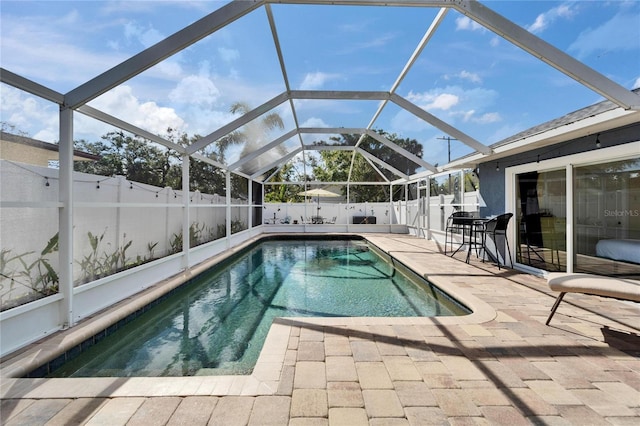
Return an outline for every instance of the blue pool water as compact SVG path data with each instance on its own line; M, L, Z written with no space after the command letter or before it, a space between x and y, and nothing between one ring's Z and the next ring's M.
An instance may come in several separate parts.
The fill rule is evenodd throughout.
M149 376L179 376L231 374L248 374L252 371L273 319L277 317L334 316L433 316L464 315L470 312L432 285L416 276L410 279L381 257L364 240L296 240L292 241L264 241L248 249L243 254L225 262L224 267L217 267L191 281L174 294L52 372L48 377Z

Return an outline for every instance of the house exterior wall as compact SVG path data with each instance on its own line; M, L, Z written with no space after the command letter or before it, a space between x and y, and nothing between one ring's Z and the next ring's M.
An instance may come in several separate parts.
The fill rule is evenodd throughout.
M479 165L480 193L487 206L480 209L480 216L486 216L497 215L505 212L505 168L569 155L620 145L640 140L640 123L634 124L599 133L600 148L596 148L596 134L576 139L570 141L541 148L512 156L486 162Z
M9 134L2 132L0 135L0 159L35 165L45 167L50 167L49 161L53 161L57 162L59 159L58 145L35 140L30 138ZM74 155L74 161L89 161L96 160L98 157L87 154L85 155Z

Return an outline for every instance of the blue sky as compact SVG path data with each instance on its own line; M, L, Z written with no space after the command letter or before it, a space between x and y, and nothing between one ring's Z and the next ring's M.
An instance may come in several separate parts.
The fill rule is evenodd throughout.
M399 87L397 93L483 143L491 144L525 129L602 100L600 96L452 9ZM235 118L228 109L239 100L254 108L286 90L265 11L262 7L92 101L91 105L152 132L163 134L168 126L192 134L206 135ZM67 92L220 7L224 2L166 1L0 1L1 67L63 93ZM333 90L389 90L439 10L432 8L408 8L271 4L291 89ZM487 6L628 89L640 87L640 1L486 1ZM58 138L57 106L3 84L0 88L2 122L38 139L55 142ZM301 127L367 127L378 106L378 101L295 101L295 111ZM448 156L444 133L390 103L372 126L406 138L415 138L424 145L426 161L444 164ZM75 124L75 137L96 141L112 128L78 114ZM287 102L276 110L285 121L285 130L268 136L268 141L294 128L292 111ZM456 141L452 143L452 159L470 153L470 149ZM292 140L286 143L290 150L298 141ZM304 136L310 143L315 135Z

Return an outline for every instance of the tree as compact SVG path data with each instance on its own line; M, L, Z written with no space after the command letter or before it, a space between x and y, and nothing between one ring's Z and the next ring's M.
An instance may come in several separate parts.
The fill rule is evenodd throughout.
M139 137L126 135L121 131L114 131L106 134L101 142L89 142L85 140L76 141L74 145L78 149L100 156L99 160L95 162L74 162L74 170L87 173L108 176L123 175L129 180L162 187L167 186L172 186L174 176L171 172L178 154L168 149L162 149Z
M137 136L129 136L120 131L107 133L100 142L89 142L85 140L76 141L74 144L76 148L100 156L100 160L93 162L74 162L74 170L81 172L107 176L124 176L129 180L162 187L174 185L175 174L171 170L176 163L177 153L169 149L162 149Z
M241 158L257 149L261 146L267 143L266 139L268 135L272 130L285 128L282 118L276 113L269 113L260 120L253 120L247 123L241 128L230 133L217 141L218 151L218 158L220 162L224 163L227 150L230 146L244 144L241 154ZM231 113L244 115L251 111L249 105L243 102L235 102L230 109Z
M29 133L20 129L15 125L5 121L0 121L0 131L11 134L26 137L30 137Z
M107 134L98 142L89 142L85 140L75 141L75 147L89 153L100 156L100 160L93 162L76 162L73 167L76 171L106 176L122 175L131 181L143 183L161 187L170 187L178 190L182 189L182 159L178 153L170 149L160 147L145 139L135 136L127 136L121 131L115 131ZM190 156L189 161L190 191L199 191L206 194L217 194L224 195L226 183L225 172L219 168L205 161L199 161ZM165 138L178 145L188 146L201 138L197 135L190 137L185 133L180 133L168 127ZM218 155L212 149L205 149L203 155L214 160L218 160Z
M294 185L281 184L279 185L268 185L265 189L265 201L268 202L282 202L281 203L293 201L300 189ZM281 167L274 175L273 180L277 182L291 182L295 171L294 164L290 162Z
M321 162L317 161L313 163L313 173L316 179L322 181L380 182L384 181L380 175L361 154L342 151L319 151ZM420 166L372 137L366 135L361 142L359 147L393 167L410 175L414 173ZM389 201L389 185L352 185L349 190L353 201ZM422 145L413 139L401 139L394 135L378 129L379 134L418 157L422 157ZM331 145L340 145L355 146L361 135L344 134L337 138L331 138L332 143L321 142L320 144ZM398 177L388 170L381 170L387 179L393 180ZM348 175L351 169L351 176Z
M193 192L197 190L205 194L214 194L225 195L226 178L223 170L207 162L190 157L189 160L189 190ZM197 134L190 137L185 133L178 133L173 129L169 128L167 131L167 139L176 144L187 147L202 138ZM182 177L181 164L173 167L170 172L174 188L182 189ZM210 147L206 147L200 153L205 157L217 161L219 160L218 154Z

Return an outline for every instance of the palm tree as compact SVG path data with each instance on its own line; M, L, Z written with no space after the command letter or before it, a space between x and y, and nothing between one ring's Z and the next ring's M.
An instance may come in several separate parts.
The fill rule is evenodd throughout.
M217 141L218 151L218 156L221 162L225 162L225 151L232 145L237 145L244 144L241 154L241 158L257 149L262 145L268 143L267 138L269 132L275 129L284 129L284 124L282 118L276 113L269 113L260 120L253 120L236 130L228 134ZM249 105L243 102L235 102L230 109L230 113L239 113L243 115L251 111Z

